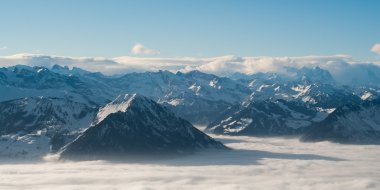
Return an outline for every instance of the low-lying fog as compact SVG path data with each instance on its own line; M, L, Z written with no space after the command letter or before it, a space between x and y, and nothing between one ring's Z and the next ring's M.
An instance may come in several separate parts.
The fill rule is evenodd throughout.
M326 142L316 143L302 143L295 139L214 136L219 140L235 150L224 152L202 152L186 157L138 164L124 163L112 163L104 161L78 162L47 162L35 164L0 164L0 189L45 189L49 190L70 189L187 189L191 190L198 189L283 189L295 190L299 189L332 190L345 189L380 189L380 146L370 145L343 145Z

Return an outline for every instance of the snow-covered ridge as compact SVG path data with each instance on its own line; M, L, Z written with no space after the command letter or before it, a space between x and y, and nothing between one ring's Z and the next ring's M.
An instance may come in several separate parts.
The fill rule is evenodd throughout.
M94 125L98 124L111 114L119 112L125 112L129 109L132 104L136 107L138 107L142 109L146 109L151 111L150 108L155 102L152 100L142 95L135 93L131 94L126 94L117 96L117 98L111 102L100 108L98 112L95 120L93 124Z
M113 113L120 112L125 112L128 108L137 95L136 93L134 94L130 94L120 95L114 100L110 103L99 109L98 113L97 114L96 119L94 124L96 124L100 122L104 119L109 115Z

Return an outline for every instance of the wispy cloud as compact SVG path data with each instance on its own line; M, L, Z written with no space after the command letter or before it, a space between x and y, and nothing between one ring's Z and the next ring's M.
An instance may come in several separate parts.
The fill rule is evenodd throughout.
M0 50L7 50L9 48L6 46L2 46L1 45Z
M131 50L131 53L136 55L140 54L151 55L155 55L160 53L159 51L152 49L147 48L142 44L138 43L134 45Z
M374 45L371 49L371 51L379 55L380 55L380 43L378 43Z

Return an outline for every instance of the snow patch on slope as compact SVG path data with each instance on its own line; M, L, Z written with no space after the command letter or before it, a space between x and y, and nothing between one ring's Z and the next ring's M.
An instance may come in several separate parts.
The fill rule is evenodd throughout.
M125 112L128 108L133 100L137 95L138 94L127 94L123 95L119 95L115 100L110 103L99 109L95 122L95 124L99 123L100 122L106 118L109 115L113 113L121 112Z
M360 98L363 100L367 100L369 98L373 96L374 95L370 92L366 91Z

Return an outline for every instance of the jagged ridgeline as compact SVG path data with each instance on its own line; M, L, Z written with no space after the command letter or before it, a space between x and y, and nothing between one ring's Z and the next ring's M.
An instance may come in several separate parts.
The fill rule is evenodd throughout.
M186 73L179 72L174 74L168 71L149 72L139 73L129 73L124 75L112 76L106 76L100 73L93 73L77 68L70 69L56 65L50 69L42 67L31 67L19 65L0 69L0 101L11 100L17 98L36 96L69 98L74 101L98 106L102 106L111 101L120 94L131 93L137 93L145 96L171 109L179 116L195 124L205 125L214 120L218 113L232 105L240 103L245 97L251 93L251 90L238 82L228 78L204 73L197 71Z

